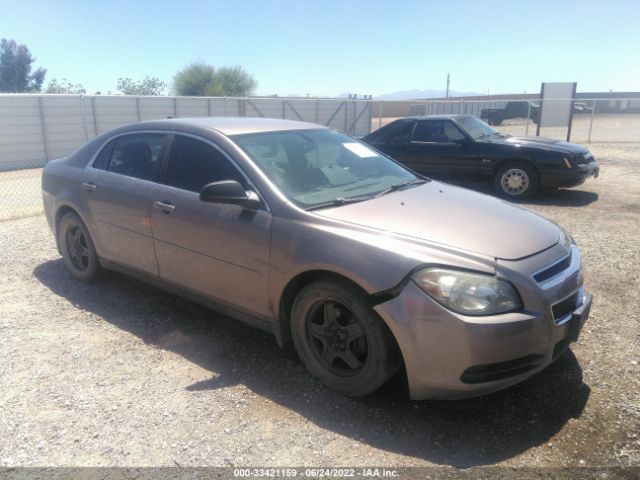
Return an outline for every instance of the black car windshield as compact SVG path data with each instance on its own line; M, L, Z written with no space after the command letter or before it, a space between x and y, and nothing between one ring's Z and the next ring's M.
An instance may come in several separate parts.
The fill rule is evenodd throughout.
M246 134L231 136L232 140L242 148L257 165L279 188L285 195L302 208L318 208L372 198L378 194L394 191L402 187L421 183L415 175L393 161L353 138L328 129L312 129Z
M497 130L491 127L477 117L469 116L456 118L456 121L475 141L490 141L493 136L506 136Z

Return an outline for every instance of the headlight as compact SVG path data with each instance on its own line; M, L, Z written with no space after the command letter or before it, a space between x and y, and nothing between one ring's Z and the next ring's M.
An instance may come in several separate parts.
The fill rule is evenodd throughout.
M508 282L489 275L436 268L429 268L417 272L413 277L413 281L432 298L445 307L455 312L466 315L490 315L522 309L520 298L514 287Z

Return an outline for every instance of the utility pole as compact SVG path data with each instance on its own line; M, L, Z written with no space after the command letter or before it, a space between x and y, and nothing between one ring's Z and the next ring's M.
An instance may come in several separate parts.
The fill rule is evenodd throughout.
M449 89L450 79L450 75L448 72L446 82L446 91L445 98L449 98Z

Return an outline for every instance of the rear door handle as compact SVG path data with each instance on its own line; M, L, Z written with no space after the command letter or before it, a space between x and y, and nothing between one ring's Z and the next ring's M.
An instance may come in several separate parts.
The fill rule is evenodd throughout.
M89 192L91 192L95 190L96 189L96 185L92 183L88 182L83 182L81 186L82 186L83 189Z
M163 201L154 201L153 204L154 208L161 210L163 213L168 214L174 211L175 210L175 206L170 202L166 201L162 202Z

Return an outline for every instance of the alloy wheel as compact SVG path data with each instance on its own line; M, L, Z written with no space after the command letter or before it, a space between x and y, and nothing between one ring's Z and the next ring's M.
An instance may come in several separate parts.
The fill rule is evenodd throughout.
M72 264L77 270L82 271L86 270L89 265L89 251L87 239L81 228L77 226L71 226L67 231L65 237L65 241L68 254Z
M343 305L335 301L326 301L316 305L311 311L306 321L307 338L312 351L317 360L331 373L342 376L349 376L357 374L365 365L368 354L368 345L364 331L354 314Z

